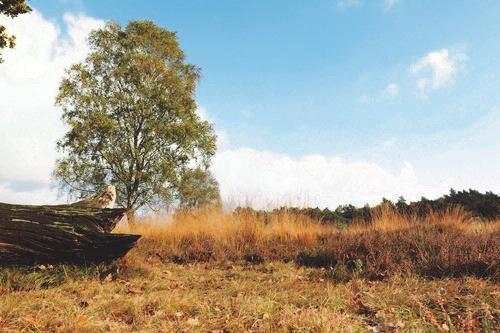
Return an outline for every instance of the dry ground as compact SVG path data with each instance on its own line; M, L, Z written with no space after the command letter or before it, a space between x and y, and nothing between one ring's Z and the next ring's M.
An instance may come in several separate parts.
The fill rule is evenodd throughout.
M150 223L138 228L143 238L136 248L124 259L109 265L78 267L67 265L0 268L0 332L321 332L500 332L499 241L500 222L476 223L459 210L420 221L387 212L371 226L355 226L345 230L320 224L302 217L284 215L263 222L254 216L235 216L209 212L179 214L173 223L162 227Z

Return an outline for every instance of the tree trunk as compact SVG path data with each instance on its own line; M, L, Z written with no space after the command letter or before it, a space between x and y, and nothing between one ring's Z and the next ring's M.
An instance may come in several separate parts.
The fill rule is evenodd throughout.
M13 205L0 203L0 264L25 264L63 262L81 263L100 262L110 261L123 256L134 246L140 235L115 234L109 233L125 214L125 209L105 209L73 206L69 205L42 206Z
M130 208L126 210L127 221L129 228L131 231L135 230L136 224L135 213L135 209L131 208Z

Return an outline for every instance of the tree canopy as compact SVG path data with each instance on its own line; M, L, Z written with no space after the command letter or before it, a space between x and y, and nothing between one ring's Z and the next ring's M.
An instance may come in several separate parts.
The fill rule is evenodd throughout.
M31 11L31 8L27 4L25 0L0 0L0 15L5 15L13 18L17 16ZM6 47L13 48L15 47L15 41L16 39L14 35L9 35L6 31L6 27L0 24L0 50ZM0 53L0 63L4 62Z
M211 173L199 168L198 168L186 173L181 182L179 188L179 206L183 208L190 208L202 206L215 206L220 205L221 201L218 182Z
M210 123L201 119L196 112L197 106L194 97L196 84L200 76L199 68L186 62L175 33L157 26L150 21L132 21L123 29L118 23L108 22L104 28L91 32L89 39L91 51L84 62L70 66L61 82L56 102L63 110L62 119L69 129L65 136L56 144L63 157L57 161L55 175L62 188L79 197L94 193L107 184L116 185L118 204L132 211L145 206L155 208L185 196L179 191L193 175L207 173L210 161L216 150L216 136Z

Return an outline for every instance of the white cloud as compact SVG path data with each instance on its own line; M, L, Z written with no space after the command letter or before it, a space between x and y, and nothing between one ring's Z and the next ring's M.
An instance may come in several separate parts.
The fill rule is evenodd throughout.
M394 200L401 195L410 200L417 200L422 196L429 198L435 198L444 194L451 188L459 190L472 188L481 191L500 192L500 177L497 176L500 165L500 137L497 132L500 127L500 107L496 107L485 116L467 128L430 135L402 138L390 137L369 148L378 152L372 157L381 161L390 150L391 156L385 163L399 163L400 167L395 170L385 164L364 160L345 159L337 156L309 155L293 158L288 155L267 151L244 148L221 151L215 157L212 170L219 181L223 199L232 206L245 205L266 209L283 205L304 206L314 206L334 208L340 204L351 203L357 205L377 203L384 197Z
M465 53L457 51L453 52L445 48L444 49L432 51L425 55L410 66L410 70L416 79L416 86L420 94L425 95L430 90L436 90L452 83L458 71L467 59L467 55Z
M54 106L54 101L64 69L73 63L83 60L88 51L86 37L92 29L102 26L104 22L84 15L64 14L65 33L58 25L42 16L37 10L31 13L20 16L13 20L2 16L0 22L8 27L10 32L18 36L16 49L3 51L5 62L0 65L0 91L4 92L0 101L0 130L2 137L0 144L3 159L0 165L0 201L37 202L41 199L51 203L56 200L55 192L49 189L50 175L56 158L55 141L65 132L60 119L60 113ZM17 191L13 186L7 186L8 182L20 182L18 181L44 185L39 189L28 192Z
M9 183L4 182L0 182L0 202L18 203L33 204L53 204L61 202L56 199L56 192L45 184L40 184L40 187L30 188L20 188L13 186Z
M426 188L420 184L416 176L411 163L405 161L398 172L391 172L376 163L348 160L333 156L310 155L294 159L289 156L266 151L259 151L246 148L232 150L223 151L216 156L213 165L213 171L220 183L222 198L234 206L251 204L255 208L270 208L282 205L305 206L335 207L340 204L351 203L361 205L368 202L372 204L380 201L382 197L394 199L402 195L411 199L415 199L422 195L434 195L447 190L443 187L435 190Z

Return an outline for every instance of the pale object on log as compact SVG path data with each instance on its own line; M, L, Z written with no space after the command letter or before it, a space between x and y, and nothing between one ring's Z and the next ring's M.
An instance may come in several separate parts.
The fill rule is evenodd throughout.
M86 198L80 201L70 204L73 206L91 207L100 208L113 208L115 204L116 198L116 191L115 186L111 185L107 185L102 192L94 196Z

